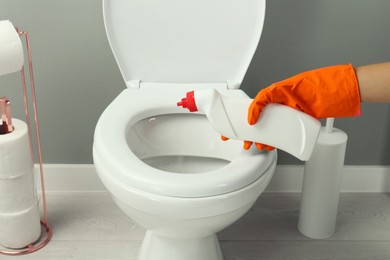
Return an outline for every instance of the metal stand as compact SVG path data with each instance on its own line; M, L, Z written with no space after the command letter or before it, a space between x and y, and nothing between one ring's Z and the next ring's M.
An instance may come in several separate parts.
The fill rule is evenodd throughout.
M27 32L21 31L17 28L15 28L20 37L24 36L26 43L26 47L28 56L28 60L30 80L31 92L33 108L34 116L36 137L39 163L40 175L42 194L43 212L43 216L41 220L41 224L45 230L45 237L32 244L26 246L25 248L12 250L0 250L0 254L9 255L19 255L28 254L36 251L44 247L51 239L52 235L52 231L48 223L47 214L47 206L46 202L45 189L43 167L40 136L37 112L37 105L35 93L35 85L34 80L31 53L29 37ZM21 71L22 85L26 118L26 122L28 127L28 131L30 148L32 159L34 162L33 144L32 146L33 140L32 139L30 119L28 105L28 101L24 67L22 67Z

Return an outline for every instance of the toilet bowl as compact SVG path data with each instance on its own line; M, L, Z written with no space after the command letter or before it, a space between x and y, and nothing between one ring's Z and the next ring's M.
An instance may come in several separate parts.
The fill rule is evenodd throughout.
M109 42L127 86L104 111L97 123L94 136L93 157L98 176L111 194L116 204L133 220L147 230L138 256L139 260L223 260L216 233L234 222L247 212L268 184L273 174L277 159L276 151L266 152L252 148L246 151L242 149L242 141L231 140L226 142L221 141L219 134L215 132L205 116L199 113L189 113L175 105L188 90L204 88L216 88L225 96L240 97L246 93L238 89L259 40L264 16L265 0L249 0L244 3L234 0L204 1L176 0L148 2L142 1L116 0L112 1L103 1L104 19ZM212 37L207 46L202 44L201 35ZM221 45L231 35L233 43ZM228 53L224 64L219 59ZM245 17L241 17L240 11L246 13Z
M276 151L268 152L260 151L255 148L246 151L242 149L242 142L231 140L223 143L204 115L186 113L171 104L187 90L176 89L166 90L170 95L163 100L159 91L137 90L125 90L109 105L101 116L95 130L93 153L94 161L99 177L112 195L118 206L133 220L148 230L141 249L139 259L168 259L172 260L187 259L191 260L202 259L222 259L215 233L230 225L248 211L270 181L276 165ZM243 95L241 90L224 90L235 95Z

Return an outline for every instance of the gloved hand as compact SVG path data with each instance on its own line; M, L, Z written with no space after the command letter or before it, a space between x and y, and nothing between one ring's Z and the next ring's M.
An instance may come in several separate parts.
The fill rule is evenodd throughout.
M360 115L360 96L358 83L354 68L350 65L337 65L313 70L298 74L292 77L279 82L275 83L259 92L251 104L248 110L248 122L251 126L256 123L262 111L267 104L272 103L277 103L289 106L304 112L318 119L330 117L344 117ZM263 149L272 150L274 147L256 143L256 148ZM252 143L245 140L244 145L244 149L249 149Z
M318 119L330 117L344 117L360 115L360 96L358 83L354 68L350 65L338 65L334 66L317 69L298 74L285 80L275 83L259 92L249 107L248 112L248 122L251 126L256 123L264 107L269 103L278 103L292 107L310 115Z

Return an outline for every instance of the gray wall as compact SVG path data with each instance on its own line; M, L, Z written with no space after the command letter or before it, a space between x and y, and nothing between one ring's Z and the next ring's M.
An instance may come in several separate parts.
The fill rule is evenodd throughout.
M9 19L16 25L30 33L33 50L34 67L45 163L92 163L91 151L94 127L99 116L107 105L125 88L123 81L106 39L102 18L101 0L0 0L0 20ZM261 42L241 88L253 98L261 88L302 71L324 66L343 63L360 65L390 60L390 0L294 0L268 0L267 5L266 20ZM363 116L356 118L336 119L335 125L348 133L349 137L346 164L355 165L390 165L390 104L362 104ZM13 102L13 113L15 117L24 119L19 74L11 74L0 78L0 95L7 95ZM299 164L300 162L281 152L279 164Z

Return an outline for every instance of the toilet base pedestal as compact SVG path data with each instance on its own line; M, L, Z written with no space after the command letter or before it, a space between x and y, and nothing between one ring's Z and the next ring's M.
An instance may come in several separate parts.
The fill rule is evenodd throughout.
M215 234L207 237L191 238L185 238L181 237L179 238L163 237L153 231L147 231L146 235L144 239L137 260L201 260L223 260L223 259L218 240Z

